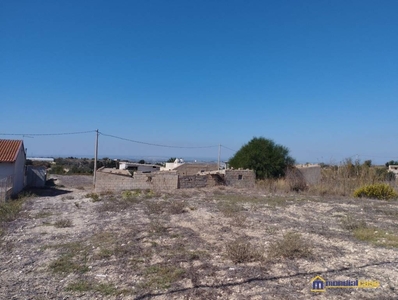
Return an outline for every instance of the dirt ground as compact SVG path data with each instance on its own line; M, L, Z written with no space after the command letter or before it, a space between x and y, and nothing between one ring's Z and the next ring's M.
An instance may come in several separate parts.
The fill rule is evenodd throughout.
M28 199L18 219L8 223L0 245L0 299L259 299L398 299L398 202L377 200L311 196L303 194L265 194L262 189L242 190L226 187L178 190L171 193L146 191L94 194L91 189L91 176L57 176L53 187L33 191L38 195ZM380 286L376 288L327 288L325 292L311 292L311 279L318 275L327 280L357 280L378 281Z

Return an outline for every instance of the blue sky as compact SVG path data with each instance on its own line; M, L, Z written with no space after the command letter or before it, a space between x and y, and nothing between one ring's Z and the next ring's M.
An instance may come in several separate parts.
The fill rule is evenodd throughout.
M221 144L235 151L255 136L263 136L289 148L293 157L300 162L336 162L348 157L372 160L379 164L398 157L397 119L398 103L398 1L160 1L98 1L0 1L0 133L54 133L92 130L149 143L183 146L211 146ZM34 137L4 136L0 138L23 138L29 155L93 155L95 134L91 133L82 135ZM100 136L100 156L217 157L217 147L205 149L173 149L137 144ZM228 159L234 151L222 148L222 159Z

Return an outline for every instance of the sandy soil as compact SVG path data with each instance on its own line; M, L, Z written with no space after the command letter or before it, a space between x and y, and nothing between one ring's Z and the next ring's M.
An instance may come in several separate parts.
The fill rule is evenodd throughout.
M368 199L322 198L299 194L269 195L260 190L241 190L226 188L179 190L174 193L157 193L146 191L117 194L110 193L99 195L92 194L90 176L58 176L55 182L58 186L36 191L39 196L28 199L18 219L7 224L7 230L1 241L0 258L0 299L312 299L398 299L398 237L398 203ZM311 292L310 280L318 275L327 280L368 280L379 281L381 287L365 289L328 289L322 293ZM381 232L386 236L372 241L360 241L354 235L354 229L366 223L366 228L373 228L375 236ZM285 245L279 244L288 233L299 233L298 251L283 256ZM271 249L278 244L281 251L272 254Z

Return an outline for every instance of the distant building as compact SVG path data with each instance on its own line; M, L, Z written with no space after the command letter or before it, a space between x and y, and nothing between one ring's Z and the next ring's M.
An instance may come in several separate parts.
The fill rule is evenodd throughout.
M165 166L160 168L161 171L171 171L184 164L185 164L184 160L182 159L177 158L174 162L167 162Z
M205 172L214 171L218 170L218 166L217 163L194 162L185 163L183 159L177 159L172 163L166 163L166 166L161 168L160 170L163 171L175 171L181 176L185 176L196 175L196 174Z
M398 174L398 165L389 165L388 170L388 172L390 172L394 173L397 178L398 176L397 176Z
M129 162L120 162L119 165L119 169L122 170L126 170L136 172L134 171L139 171L145 173L158 171L160 170L160 166L158 165L148 164L144 164Z
M26 154L22 140L0 140L0 180L6 180L6 179L12 183L12 187L11 194L14 195L20 192L25 186L25 172Z
M48 162L52 163L54 162L54 158L40 157L28 157L27 160L36 161Z

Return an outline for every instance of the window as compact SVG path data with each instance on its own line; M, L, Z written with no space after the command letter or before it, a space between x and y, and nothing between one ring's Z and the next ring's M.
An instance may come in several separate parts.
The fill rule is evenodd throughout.
M238 176L238 180L242 180L243 179L243 175L239 174Z

